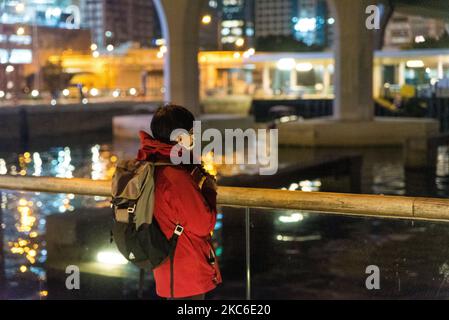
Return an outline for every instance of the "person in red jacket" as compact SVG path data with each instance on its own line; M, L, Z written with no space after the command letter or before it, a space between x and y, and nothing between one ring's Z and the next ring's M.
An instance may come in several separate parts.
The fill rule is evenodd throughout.
M213 246L211 244L211 237L216 221L216 191L214 178L207 174L201 165L183 164L174 166L158 166L155 170L155 201L154 216L165 236L169 239L178 223L185 229L179 238L175 252L173 271L173 288L171 288L170 273L170 263L168 259L162 264L153 270L156 284L156 291L159 297L182 299L204 299L206 293L212 290L222 281ZM152 136L143 131L140 132L141 146L138 152L137 160L143 160L165 162L170 162L170 151L178 141L170 141L170 134L177 129L185 129L188 133L193 127L194 116L186 109L180 106L172 105L166 105L158 109L153 116L151 124ZM182 152L190 152L183 148Z

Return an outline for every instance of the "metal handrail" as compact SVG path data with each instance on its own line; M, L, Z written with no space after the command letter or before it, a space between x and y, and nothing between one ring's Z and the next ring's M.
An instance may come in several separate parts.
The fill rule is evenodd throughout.
M217 203L221 205L260 208L302 210L342 215L367 216L385 218L449 221L449 199L413 197L358 194L292 191L273 189L230 187L219 187ZM110 196L111 181L101 180L94 180L79 178L32 177L1 175L0 180L0 189L7 189L39 192L68 193L84 195Z

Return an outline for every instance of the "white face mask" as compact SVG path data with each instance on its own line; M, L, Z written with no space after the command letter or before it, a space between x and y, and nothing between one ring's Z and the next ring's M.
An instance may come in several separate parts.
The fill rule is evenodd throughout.
M188 150L192 150L194 148L195 144L195 138L193 134L180 134L177 139L178 144Z

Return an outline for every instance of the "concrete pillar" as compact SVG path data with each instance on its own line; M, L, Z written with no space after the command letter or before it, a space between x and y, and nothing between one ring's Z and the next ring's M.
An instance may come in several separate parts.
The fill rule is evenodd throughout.
M374 65L373 74L373 96L376 98L381 96L382 87L383 87L382 67L381 63L379 62Z
M161 25L162 31L168 50L165 56L164 74L165 96L165 101L185 106L196 115L200 114L199 95L198 49L199 39L199 30L200 10L204 0L193 1L185 0L153 0L156 7Z
M350 0L334 0L329 2L331 9L335 15L336 19L335 46L334 50L335 54L335 80L334 84L335 88L334 113L335 118L341 120L361 121L372 120L374 114L372 85L373 65L373 35L376 30L368 30L365 26L365 22L368 15L365 13L366 7L372 3L367 0L360 0L356 1Z
M325 95L326 95L330 94L331 78L331 77L329 69L329 65L323 65L323 91Z
M270 88L270 74L269 65L265 64L264 63L263 69L262 80L262 84L264 95L269 95L271 91Z
M296 88L297 84L297 72L295 68L293 68L290 72L290 89L293 90Z
M440 57L442 56L438 57L437 74L438 79L443 79L444 77L444 67L442 57Z
M404 84L405 86L405 74L406 66L405 62L401 62L398 67L398 85L402 87Z

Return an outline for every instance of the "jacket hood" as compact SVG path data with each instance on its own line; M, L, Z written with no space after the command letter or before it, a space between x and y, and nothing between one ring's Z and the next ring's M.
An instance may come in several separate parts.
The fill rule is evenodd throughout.
M170 154L171 150L175 145L168 144L155 139L150 135L144 131L140 131L139 133L141 145L137 155L137 160L166 160L170 158Z

